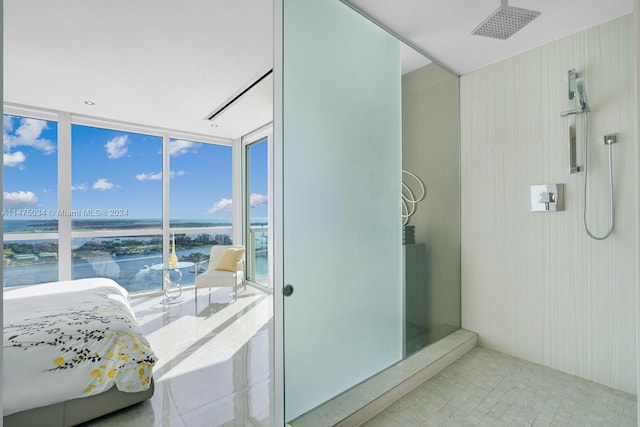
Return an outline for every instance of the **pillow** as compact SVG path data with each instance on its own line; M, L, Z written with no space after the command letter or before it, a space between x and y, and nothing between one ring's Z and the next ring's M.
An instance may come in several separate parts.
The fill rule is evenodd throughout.
M225 271L236 272L236 265L243 257L245 252L245 248L228 248L223 251L214 269L221 271Z

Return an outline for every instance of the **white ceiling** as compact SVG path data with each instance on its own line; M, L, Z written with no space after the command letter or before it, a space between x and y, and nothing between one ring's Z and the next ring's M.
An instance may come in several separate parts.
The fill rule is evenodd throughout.
M458 74L464 74L573 33L608 21L633 11L633 0L510 0L508 5L538 11L542 14L506 41L470 35L474 29L500 6L500 0L349 0L350 3L395 32Z
M239 137L272 120L272 93L270 84L262 85L215 119L216 128L204 118L272 66L273 51L272 2L268 0L81 0L4 0L4 102L39 107L193 133L230 138ZM500 0L351 0L352 4L364 11L457 73L463 74L564 36L631 12L634 0L510 0L509 5L541 11L542 15L506 41L472 36L471 31L500 5ZM404 71L425 63L419 56L405 55ZM85 100L96 102L93 106L84 105Z
M272 120L270 93L258 95L251 117L229 110L216 119L217 128L212 128L211 123L203 119L264 70L272 67L273 47L272 2L263 0L196 0L187 2L176 0L4 0L4 101L177 130L224 137L239 137ZM94 106L84 105L85 99L95 102Z

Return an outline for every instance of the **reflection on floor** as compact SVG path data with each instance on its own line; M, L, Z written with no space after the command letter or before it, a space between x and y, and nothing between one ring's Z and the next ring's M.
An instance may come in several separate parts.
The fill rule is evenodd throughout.
M411 426L548 426L637 426L637 409L636 396L609 388L586 380L491 350L476 347L445 369L366 423L364 427Z
M150 400L85 424L83 426L125 426L129 427L156 426L272 426L272 329L272 296L248 286L246 291L238 293L238 300L230 304L231 296L227 288L213 289L210 305L207 290L199 290L197 313L193 290L183 293L184 302L167 306L160 303L162 297L132 299L131 303L142 329L159 359L154 369L155 393Z

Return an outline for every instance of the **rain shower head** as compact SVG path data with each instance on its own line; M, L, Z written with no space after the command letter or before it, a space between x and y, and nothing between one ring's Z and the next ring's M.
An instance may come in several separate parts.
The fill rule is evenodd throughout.
M501 0L501 6L472 31L473 35L489 37L504 40L506 40L534 19L540 15L540 12L526 9L509 6L507 0Z

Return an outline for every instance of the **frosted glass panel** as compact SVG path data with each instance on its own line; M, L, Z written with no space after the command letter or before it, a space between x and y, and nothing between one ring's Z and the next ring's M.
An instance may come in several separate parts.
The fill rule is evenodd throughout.
M291 420L398 361L402 355L401 298L401 87L400 46L398 41L338 1L313 1L285 0L284 4L283 163L284 231L284 280L296 290L284 303L285 381L285 418Z

